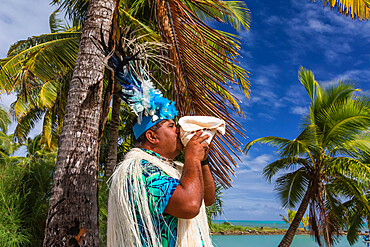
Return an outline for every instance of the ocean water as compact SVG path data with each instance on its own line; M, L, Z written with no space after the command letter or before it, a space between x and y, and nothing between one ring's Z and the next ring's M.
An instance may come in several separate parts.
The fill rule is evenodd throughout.
M213 235L212 238L215 247L274 247L278 245L283 237L283 235ZM279 229L288 229L290 225L282 221L243 221L229 220L230 224L237 225L255 227L267 227ZM313 236L307 235L296 235L293 240L291 247L318 247L318 244L314 240ZM338 240L340 241L332 247L351 247L348 242L345 235ZM366 245L362 241L362 236L360 236L359 241L355 243L352 247L365 247ZM219 220L214 222L220 224L224 222L224 220ZM303 229L303 224L299 226Z
M215 247L277 247L284 235L212 235L212 240ZM318 247L318 244L315 242L313 237L308 235L296 235L293 240L291 247ZM333 245L333 247L350 247L349 243L343 235L337 244ZM362 238L359 238L359 241L355 243L352 247L365 247L366 245L362 242Z

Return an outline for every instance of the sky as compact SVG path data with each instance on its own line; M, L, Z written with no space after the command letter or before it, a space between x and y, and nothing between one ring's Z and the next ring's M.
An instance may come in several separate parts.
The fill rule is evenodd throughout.
M241 105L246 118L236 118L242 123L247 139L241 139L243 145L256 138L270 135L293 139L300 133L300 125L302 117L307 114L310 101L308 96L298 79L298 71L301 66L312 71L319 83L326 85L339 80L349 80L362 90L359 94L370 95L370 22L355 21L328 8L323 8L321 4L303 0L247 0L246 3L251 13L251 23L250 30L237 32L228 28L226 30L239 34L241 38L241 58L239 59L241 66L250 72L251 96L248 101L240 92L234 92L243 103ZM232 182L232 188L224 191L223 197L224 205L224 214L218 219L225 220L281 220L280 214L287 214L287 210L282 208L273 190L274 185L267 182L261 176L263 167L275 160L274 150L265 145L257 145L252 147L247 156L240 155L241 161ZM55 7L49 5L49 0L34 0L31 5L28 0L0 0L0 58L5 57L9 46L16 41L49 32L48 19ZM1 103L7 106L14 100L14 96L1 95ZM29 134L33 136L41 132L41 123ZM213 26L225 29L225 26L212 23Z

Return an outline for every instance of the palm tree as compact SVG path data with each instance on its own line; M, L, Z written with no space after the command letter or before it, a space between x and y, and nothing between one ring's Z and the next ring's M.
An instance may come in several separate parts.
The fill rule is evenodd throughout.
M283 221L286 223L290 224L292 223L295 216L297 212L297 211L292 210L288 209L288 217L287 219L284 215L280 214L280 217L281 215ZM306 231L306 229L309 223L309 219L308 215L304 215L306 216L302 217L301 223L302 223L304 227L304 231Z
M324 3L324 7L326 6L330 6L330 8L338 11L342 14L345 14L346 16L350 15L352 19L356 19L357 17L360 21L363 20L367 20L369 19L370 7L370 1L368 0L322 0L320 1Z
M19 141L25 141L28 134L37 121L43 119L44 123L43 125L42 142L47 144L51 148L56 146L61 130L69 85L69 81L76 58L81 33L77 28L62 24L57 17L58 12L54 12L50 17L50 25L51 33L32 37L26 40L22 40L17 42L10 47L7 58L0 59L0 91L8 93L16 92L17 96L17 100L12 104L11 111L17 122L14 137Z
M288 217L287 219L284 215L280 214L280 215L285 223L291 224L297 212L297 211L292 210L288 209Z
M97 192L98 178L99 125L101 108L104 71L104 65L103 60L105 56L92 41L91 36L102 37L105 41L109 41L109 34L111 30L113 14L116 2L112 0L104 1L90 0L80 40L79 50L70 85L65 111L63 126L60 138L58 153L53 182L53 189L49 204L49 209L45 233L44 246L69 246L73 245L86 246L99 246L98 222L98 196Z
M307 229L308 224L309 226L309 217L310 216L306 215L302 218L301 222L304 228L304 231L308 230Z
M244 147L246 154L254 143L268 143L278 148L279 159L266 166L263 171L263 175L269 182L279 171L289 171L276 179L275 189L278 193L284 207L292 207L299 206L295 217L279 246L290 246L295 233L308 206L309 206L310 224L317 242L321 246L320 234L324 236L326 244L330 246L333 240L333 235L339 232L335 208L339 207L344 198L355 199L361 202L365 211L369 213L370 207L364 191L368 188L369 166L357 158L363 153L369 153L370 138L363 135L370 125L370 100L353 96L356 91L350 84L343 82L324 88L317 83L311 71L301 68L299 72L299 78L306 90L311 100L310 112L302 125L303 130L295 139L291 140L284 138L271 136L259 138L250 142Z

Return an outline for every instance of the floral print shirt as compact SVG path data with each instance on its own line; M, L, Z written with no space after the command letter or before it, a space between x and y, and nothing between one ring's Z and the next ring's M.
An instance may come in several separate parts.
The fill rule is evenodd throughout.
M152 215L152 219L154 226L154 228L158 230L158 236L160 236L160 240L163 247L171 247L175 246L177 234L177 228L178 218L163 212L169 201L179 182L179 180L169 176L160 169L151 163L142 159L141 164L143 168L142 178L145 186L150 211ZM147 242L145 236L145 232L143 227L141 227L141 239L144 246L147 246ZM142 149L144 151L161 159L163 159L160 155L150 150ZM140 219L139 214L136 218ZM143 226L141 225L139 219L139 226Z

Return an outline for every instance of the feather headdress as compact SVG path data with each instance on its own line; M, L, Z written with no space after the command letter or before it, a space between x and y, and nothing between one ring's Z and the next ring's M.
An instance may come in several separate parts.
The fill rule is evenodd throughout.
M172 102L163 96L162 92L155 88L147 72L142 68L137 68L135 65L134 60L139 60L135 57L139 54L137 52L134 56L120 58L119 56L114 53L109 57L110 66L114 71L115 76L122 88L120 95L123 101L126 102L132 111L137 117L137 122L133 127L135 138L137 138L155 124L165 119L174 119L178 112L175 106L175 102Z

